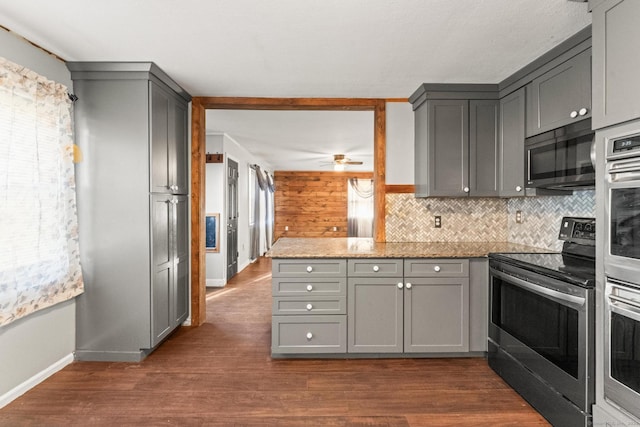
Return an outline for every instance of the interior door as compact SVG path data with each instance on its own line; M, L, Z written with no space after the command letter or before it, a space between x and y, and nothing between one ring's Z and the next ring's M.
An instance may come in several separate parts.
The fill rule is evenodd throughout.
M237 273L238 245L238 163L228 158L227 165L227 241L227 281Z

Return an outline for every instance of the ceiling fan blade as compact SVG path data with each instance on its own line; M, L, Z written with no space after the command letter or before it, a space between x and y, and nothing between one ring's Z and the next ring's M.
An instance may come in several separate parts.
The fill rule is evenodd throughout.
M361 161L345 161L347 162L342 162L342 164L357 165L361 165L364 163Z

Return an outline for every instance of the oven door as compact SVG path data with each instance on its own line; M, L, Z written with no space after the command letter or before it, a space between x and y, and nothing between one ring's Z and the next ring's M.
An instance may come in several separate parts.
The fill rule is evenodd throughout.
M489 339L583 411L589 414L594 400L594 389L590 380L594 376L593 345L594 341L593 314L593 290L579 287L513 266L493 261L490 270L490 306Z
M607 162L607 195L608 199L606 204L608 223L605 227L605 240L607 244L605 252L605 275L629 282L637 282L640 269L640 156Z
M605 398L635 416L640 418L640 285L631 285L608 278L605 289L605 330L609 333L605 333L605 347L604 368L605 372L604 387Z

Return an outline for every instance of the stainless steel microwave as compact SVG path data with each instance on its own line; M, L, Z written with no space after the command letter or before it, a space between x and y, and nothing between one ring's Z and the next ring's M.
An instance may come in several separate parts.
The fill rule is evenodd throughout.
M595 134L591 127L591 118L525 139L526 185L530 188L565 189L584 187L593 187L595 182L594 155L594 146Z

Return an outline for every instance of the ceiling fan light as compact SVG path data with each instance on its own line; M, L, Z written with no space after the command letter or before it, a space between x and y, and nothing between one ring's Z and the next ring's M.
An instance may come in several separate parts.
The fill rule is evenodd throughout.
M345 170L345 166L344 164L336 163L334 165L334 171L343 171Z

